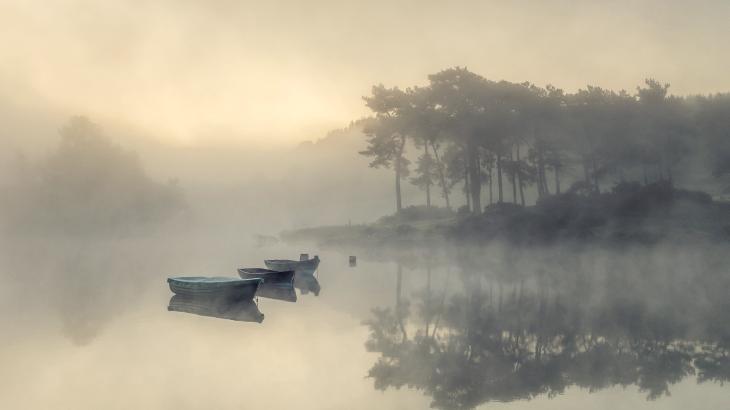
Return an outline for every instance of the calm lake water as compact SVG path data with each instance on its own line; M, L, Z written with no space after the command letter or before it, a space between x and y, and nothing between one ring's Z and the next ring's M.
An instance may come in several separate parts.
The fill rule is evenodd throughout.
M211 237L189 240L174 238L139 241L27 241L4 244L1 297L0 393L5 409L204 409L421 409L425 408L604 409L718 409L730 407L730 366L729 281L725 248L609 250L549 249L518 253L499 248L476 251L459 249L398 252L345 249L340 251L278 245L257 249L249 243ZM320 255L322 262L316 276L320 294L298 290L296 303L258 297L258 309L266 316L261 324L168 311L171 296L165 278L178 275L236 275L235 268L263 266L263 258L297 258L300 251ZM347 255L358 254L358 266L349 268Z

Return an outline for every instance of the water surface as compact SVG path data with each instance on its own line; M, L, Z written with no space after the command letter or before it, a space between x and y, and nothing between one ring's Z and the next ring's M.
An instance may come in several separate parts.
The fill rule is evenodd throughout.
M400 252L338 251L277 245L259 249L245 242L198 238L193 240L17 241L7 246L3 261L0 316L4 342L0 350L0 389L6 409L161 408L377 409L468 408L562 409L609 408L715 409L727 407L729 371L728 278L724 249L563 250L557 249L518 253L497 248L475 252L461 249ZM258 297L258 309L266 316L261 324L168 311L171 295L164 278L174 275L236 275L236 267L262 265L263 258L295 258L301 250L320 255L322 262L316 276L320 294L298 290L296 303ZM358 266L349 268L347 255L358 252Z

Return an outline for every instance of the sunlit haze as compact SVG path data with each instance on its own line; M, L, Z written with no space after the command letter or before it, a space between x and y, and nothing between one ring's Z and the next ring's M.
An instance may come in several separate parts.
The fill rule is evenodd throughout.
M0 409L301 410L549 410L730 410L730 4L730 0L573 0L357 0L0 0Z
M597 2L555 1L473 1L469 2L393 1L344 2L340 1L100 1L58 0L36 1L0 1L0 6L0 106L13 108L17 117L55 115L61 118L82 113L106 124L121 124L161 140L187 144L218 141L279 145L320 138L327 131L367 114L361 98L375 84L407 86L426 83L426 75L450 66L465 66L491 79L552 84L570 91L591 84L632 91L647 76L671 83L673 94L705 93L730 90L730 58L725 51L729 33L730 3L723 1L641 1Z

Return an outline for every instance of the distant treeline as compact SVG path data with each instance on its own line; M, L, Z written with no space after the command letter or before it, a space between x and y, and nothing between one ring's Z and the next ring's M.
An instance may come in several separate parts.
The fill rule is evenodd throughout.
M483 188L487 189L490 203L509 201L525 205L525 188L534 187L538 198L568 190L588 195L601 192L602 184L630 181L646 184L659 181L672 183L689 172L684 159L701 157L705 176L720 177L730 173L730 94L682 97L668 94L669 85L650 79L634 93L610 90L592 86L570 93L549 85L543 88L527 82L521 83L488 80L464 68L455 67L429 76L429 86L402 89L373 86L371 95L363 98L375 115L361 121L369 145L361 154L372 158L370 167L385 167L395 170L396 207L402 210L401 181L411 173L410 162L405 154L406 147L415 146L421 153L414 167L414 175L409 181L425 191L427 207L431 205L431 189L437 189L450 209L449 192L458 184L463 184L467 210L476 214L482 211Z
M153 180L146 173L136 154L117 145L105 136L100 127L84 117L73 117L60 131L60 142L56 150L43 159L31 162L21 154L12 170L14 174L0 189L0 193L5 199L0 206L0 224L3 229L16 233L57 232L65 234L124 234L152 228L184 208L184 199L182 191L175 181L161 183Z

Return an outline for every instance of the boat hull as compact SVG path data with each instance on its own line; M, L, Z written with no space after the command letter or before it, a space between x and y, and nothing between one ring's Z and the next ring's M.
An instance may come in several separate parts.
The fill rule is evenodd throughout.
M294 278L295 272L294 270L280 271L258 268L243 268L238 269L239 277L246 279L258 278L263 280L265 284L291 284Z
M302 261L288 260L266 260L264 261L267 268L277 271L285 271L292 270L298 273L314 273L317 269L320 261L318 257Z
M168 278L168 283L172 292L178 295L192 297L220 298L232 300L239 300L252 299L256 293L259 286L263 280L257 278L247 279L223 278L187 277L178 277L176 278Z

